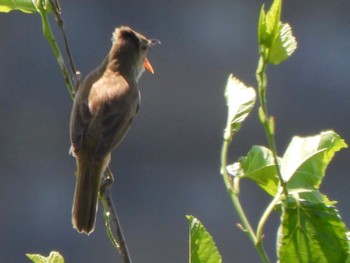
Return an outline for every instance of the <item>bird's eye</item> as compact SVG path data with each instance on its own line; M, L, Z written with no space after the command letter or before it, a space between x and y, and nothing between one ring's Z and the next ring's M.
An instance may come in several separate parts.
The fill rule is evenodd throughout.
M142 51L146 51L147 47L147 46L143 44L143 46L142 44L140 48L141 50Z

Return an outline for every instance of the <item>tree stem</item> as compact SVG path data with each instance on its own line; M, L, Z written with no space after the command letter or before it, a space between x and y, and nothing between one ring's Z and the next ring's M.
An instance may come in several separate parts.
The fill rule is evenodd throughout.
M257 242L256 236L251 226L247 217L246 216L239 200L239 184L240 178L235 176L234 181L227 171L227 157L229 146L232 139L225 135L222 147L221 154L221 173L228 193L242 224L242 227L249 237L254 245L259 255L261 260L265 263L269 263L270 262L266 253L261 243L262 242ZM226 129L230 128L229 125ZM225 133L226 135L228 130Z
M286 183L283 179L279 165L277 152L274 133L274 127L274 123L270 120L274 120L268 116L266 93L267 80L266 73L265 73L267 65L263 52L262 53L259 60L256 76L258 84L259 97L261 108L260 117L260 121L262 122L268 141L269 147L273 153L274 162L279 180L285 196L288 196L288 191Z

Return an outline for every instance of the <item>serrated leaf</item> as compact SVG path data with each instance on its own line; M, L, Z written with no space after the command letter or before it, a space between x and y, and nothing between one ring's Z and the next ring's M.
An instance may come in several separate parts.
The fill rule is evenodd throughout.
M278 29L280 22L281 12L282 4L282 0L274 0L273 3L270 8L266 15L266 30L268 34L275 34L278 30Z
M307 137L301 137L295 136L289 145L283 157L281 165L281 171L283 178L288 184L288 189L307 189L311 190L318 189L325 174L325 171L334 154L341 149L347 147L346 143L340 138L340 136L333 131L327 131L319 133L319 135Z
M45 257L39 254L26 254L27 257L31 259L34 263L64 263L64 259L60 254L59 252L53 251L52 251L48 257Z
M256 98L256 92L252 87L248 87L235 77L231 74L228 79L225 91L225 96L228 108L228 117L225 136L231 137L231 134L236 133L240 128L242 123L248 115L252 109L254 105Z
M221 263L222 259L211 236L204 227L199 220L192 216L186 216L189 221L190 227L189 231L190 243L190 250L189 257L190 255L189 263Z
M18 10L24 12L24 13L28 13L37 12L36 6L37 4L35 3L39 1L37 0L0 0L0 12L4 12L6 13L14 10Z
M349 255L349 241L347 237L347 230L339 215L337 210L332 206L321 203L316 203L294 199L289 197L282 207L281 225L278 232L277 243L277 250L279 262L288 263L309 263L318 262L327 263L346 262Z
M279 30L277 35L274 39L271 45L268 60L268 62L276 65L284 61L290 57L293 54L297 47L297 43L295 38L293 35L292 30L289 24L282 24Z
M272 43L273 39L275 39L278 34L279 27L280 25L281 7L282 3L281 0L274 0L273 4L265 15L264 6L262 8L260 14L258 28L258 40L260 45L264 45L265 47L270 48Z
M278 179L276 170L276 166L274 164L274 160L272 152L268 148L261 146L253 146L246 156L239 159L239 162L232 165L228 167L228 173L233 175L233 173L238 174L244 178L248 178L254 181L265 191L272 196L276 196L278 185ZM242 170L238 172L237 170L238 166Z
M289 194L293 195L296 198L301 200L305 200L310 202L319 203L324 203L327 205L332 205L336 204L336 202L328 200L326 196L322 195L320 191L318 190L314 190L299 188L295 188L297 189L289 189Z
M260 9L260 14L258 24L258 42L261 43L263 42L266 36L266 21L265 14L264 5L263 3L261 10Z

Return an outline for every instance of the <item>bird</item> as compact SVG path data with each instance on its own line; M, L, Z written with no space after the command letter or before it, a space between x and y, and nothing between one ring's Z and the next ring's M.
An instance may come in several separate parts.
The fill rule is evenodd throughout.
M110 163L112 151L116 148L126 135L134 118L138 112L140 105L140 96L138 80L146 69L154 75L154 71L146 56L150 47L156 44L160 44L159 40L149 39L127 26L116 27L112 36L112 46L109 52L100 65L88 74L85 79L78 84L70 117L70 135L71 145L70 152L75 157L77 166L76 175L76 184L72 212L72 224L77 231L88 235L94 231L98 201L98 195L103 173Z

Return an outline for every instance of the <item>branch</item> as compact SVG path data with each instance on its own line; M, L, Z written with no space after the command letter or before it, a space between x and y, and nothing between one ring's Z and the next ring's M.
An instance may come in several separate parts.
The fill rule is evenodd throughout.
M71 54L70 49L68 44L68 40L64 29L64 24L63 20L61 16L61 8L58 0L49 0L53 8L53 11L55 15L55 19L58 26L61 32L63 40L64 40L64 46L69 62L74 78L74 83L75 91L77 90L79 83L80 77L80 73L76 68L74 64L73 58Z
M109 167L107 167L102 180L100 190L100 200L103 206L104 215L107 234L116 249L122 258L124 263L132 263L128 250L127 245L125 241L115 208L111 196L111 188L114 180L113 175Z
M43 4L40 0L37 6L36 6L39 13L41 17L42 21L43 34L49 43L52 49L60 68L67 87L72 99L74 98L74 92L72 83L70 77L70 75L67 69L64 61L55 39L52 32L48 19L48 14L49 10ZM55 10L55 6L51 6L54 8Z

